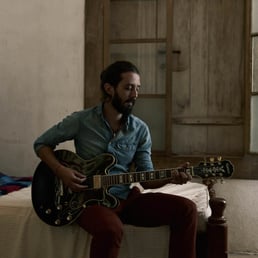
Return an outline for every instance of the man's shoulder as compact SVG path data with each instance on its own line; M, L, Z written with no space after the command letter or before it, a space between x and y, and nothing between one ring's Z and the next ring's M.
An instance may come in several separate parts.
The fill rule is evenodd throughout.
M135 115L131 114L129 117L129 124L132 124L130 125L137 128L141 127L148 128L148 126L146 122L142 119L139 117Z
M86 108L82 110L76 111L72 113L72 116L76 117L80 119L81 118L85 118L85 117L94 115L99 114L101 113L101 109L100 106L94 106L92 107Z

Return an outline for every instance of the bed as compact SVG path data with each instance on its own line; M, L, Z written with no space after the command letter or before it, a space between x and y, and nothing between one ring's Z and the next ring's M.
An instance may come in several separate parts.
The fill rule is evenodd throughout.
M76 223L60 227L55 227L48 225L39 219L33 208L31 198L31 185L23 185L22 189L18 189L0 197L0 257L3 258L72 258L89 258L89 248L91 240L91 236L79 227ZM192 200L196 203L199 215L198 220L198 239L197 244L198 254L198 258L227 258L227 231L226 222L223 215L223 211L225 207L225 200L220 198L210 197L209 191L211 187L198 182L189 182L184 185L167 184L161 188L153 190L147 189L143 192L155 191L159 191L171 194L176 194L184 196ZM151 228L133 227L135 226L125 225L125 231L121 250L119 258L168 258L168 246L169 230L167 226Z

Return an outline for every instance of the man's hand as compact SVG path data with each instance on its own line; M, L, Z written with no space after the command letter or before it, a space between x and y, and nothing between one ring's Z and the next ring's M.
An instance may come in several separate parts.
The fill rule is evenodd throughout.
M84 190L87 189L87 185L82 185L84 184L82 183L86 181L86 176L70 168L66 167L62 165L59 165L54 171L57 177L59 177L65 185L66 186L70 189L75 192L79 192Z
M171 179L171 183L178 184L184 184L191 180L192 178L192 177L189 173L183 172L179 171L182 170L183 170L188 167L189 167L189 163L187 161L187 163L178 168L177 170L173 171L173 176L174 176L172 180Z
M55 156L54 152L51 147L47 146L42 146L38 151L37 153L41 160L45 162L51 169L56 176L61 179L65 186L69 188L71 190L75 192L83 191L83 190L87 189L87 186L82 183L86 181L86 176L82 174L75 170L65 166L59 162L59 161Z

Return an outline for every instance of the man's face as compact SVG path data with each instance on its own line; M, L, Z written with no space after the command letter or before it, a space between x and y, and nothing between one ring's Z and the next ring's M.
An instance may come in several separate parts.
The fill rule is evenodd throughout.
M121 113L126 116L130 114L137 98L140 86L140 77L137 73L131 72L127 72L121 74L122 79L114 90L114 93L112 99L112 104L115 109L120 113Z

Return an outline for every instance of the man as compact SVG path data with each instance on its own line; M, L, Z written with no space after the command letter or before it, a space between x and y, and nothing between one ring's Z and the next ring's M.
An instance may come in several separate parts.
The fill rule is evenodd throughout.
M143 121L131 114L141 86L139 70L131 63L126 61L119 61L112 64L101 73L101 87L103 94L103 100L101 104L95 107L72 114L59 123L48 130L35 141L34 148L37 154L52 170L55 175L60 178L67 187L76 192L85 190L87 186L86 176L70 168L63 166L56 158L53 151L59 143L69 140L74 140L76 152L82 158L89 159L102 153L111 153L116 157L117 163L110 169L109 173L114 174L127 172L133 163L137 171L149 171L154 169L151 159L151 139L149 129ZM139 226L151 227L163 225L169 225L171 229L169 248L169 258L195 258L195 244L197 213L195 204L191 201L182 197L160 193L153 193L141 194L140 188L135 187L131 189L129 185L115 185L108 191L120 201L120 205L114 209L99 205L95 205L85 208L77 221L80 226L92 235L90 258L117 258L123 235L123 224L129 224ZM176 174L172 182L182 184L191 179L189 175L181 172ZM147 182L141 185L146 188L156 188L170 182L169 179L150 183Z

